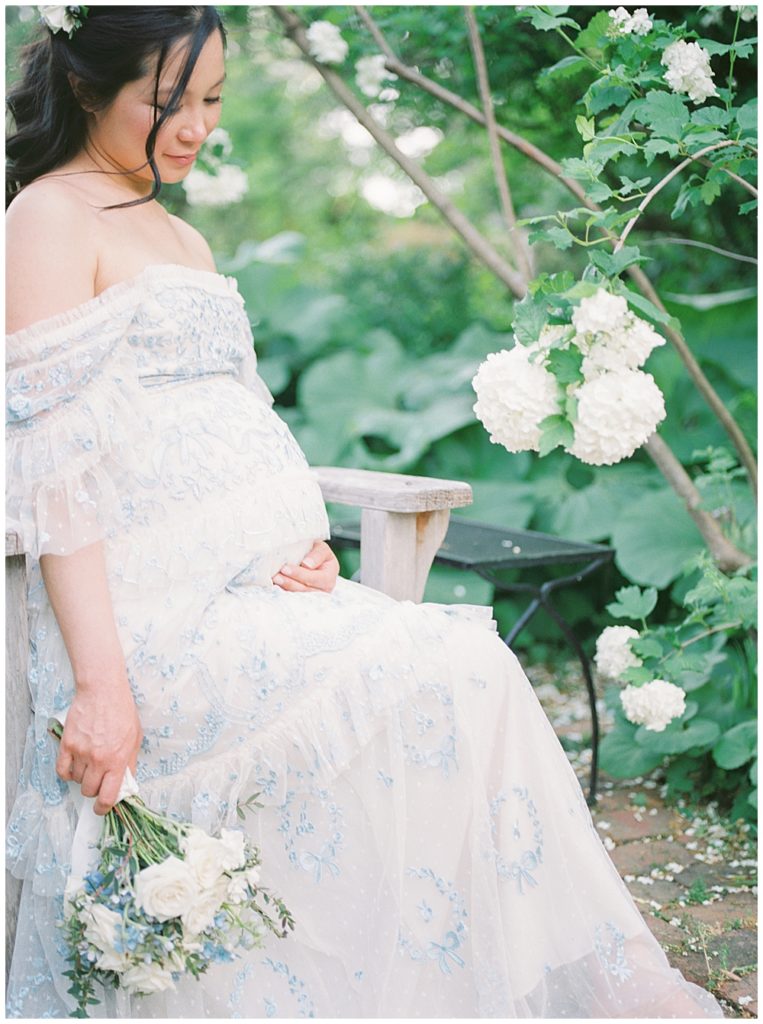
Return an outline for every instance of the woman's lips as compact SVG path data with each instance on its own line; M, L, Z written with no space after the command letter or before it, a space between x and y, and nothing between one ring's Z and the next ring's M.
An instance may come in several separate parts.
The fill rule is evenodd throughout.
M197 153L185 155L178 155L166 154L167 158L174 161L182 166L188 165L196 159Z

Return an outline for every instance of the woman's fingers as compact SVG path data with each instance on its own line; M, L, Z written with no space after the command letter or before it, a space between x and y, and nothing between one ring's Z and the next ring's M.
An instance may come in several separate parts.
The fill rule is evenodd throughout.
M338 560L328 545L322 541L317 541L300 565L285 564L273 578L273 582L283 589L296 592L309 590L329 592L334 589L339 569Z
M122 785L123 775L112 771L105 774L102 779L96 798L94 805L94 810L96 814L103 815L107 813L117 801L118 795Z

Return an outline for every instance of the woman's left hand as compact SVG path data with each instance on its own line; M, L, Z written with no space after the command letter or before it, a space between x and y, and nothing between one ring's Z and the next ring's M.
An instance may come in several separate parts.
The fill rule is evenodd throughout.
M339 574L339 563L331 548L323 541L316 541L311 549L299 565L285 564L273 578L275 584L285 590L295 592L321 591L332 592Z

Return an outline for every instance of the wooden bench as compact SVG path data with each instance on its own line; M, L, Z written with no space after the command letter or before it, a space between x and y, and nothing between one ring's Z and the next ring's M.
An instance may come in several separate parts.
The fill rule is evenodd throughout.
M446 534L451 508L467 506L473 499L468 483L352 469L318 467L316 471L325 501L361 508L361 582L398 599L421 600L432 561ZM32 713L27 676L28 650L26 557L18 534L6 532L6 822L15 798L26 736ZM6 979L12 957L22 883L6 872Z

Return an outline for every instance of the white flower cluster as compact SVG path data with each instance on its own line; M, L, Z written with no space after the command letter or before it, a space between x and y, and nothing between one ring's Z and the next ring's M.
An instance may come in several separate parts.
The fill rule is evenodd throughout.
M685 707L685 693L682 688L664 680L656 679L641 686L628 686L619 695L626 718L634 724L643 725L648 731L662 732L670 722L684 713Z
M674 92L687 94L694 103L701 103L710 97L718 95L713 79L713 74L708 53L698 43L679 40L667 46L661 57L661 63L667 67L664 77Z
M578 401L573 440L567 451L590 465L612 464L632 455L653 433L666 414L663 396L652 376L639 370L653 349L665 341L649 324L629 311L625 298L599 288L594 295L584 298L572 314L572 325L546 325L535 343L488 356L472 382L478 398L473 410L491 434L491 441L503 444L509 451L538 450L541 436L540 424L543 418L560 412L559 389L554 376L546 367L551 348L575 346L582 355L583 382L568 387L568 394Z
M77 28L81 27L85 14L79 6L44 5L36 7L43 21L53 34L63 30L71 37Z
M631 14L625 7L619 7L608 12L611 20L610 33L615 36L632 34L645 35L652 29L653 24L645 7L638 9Z
M472 409L488 431L492 442L504 445L508 451L538 450L541 435L540 424L543 419L559 411L558 389L555 378L541 364L531 362L530 348L517 344L512 349L490 354L480 366L472 384L478 398Z
M743 22L749 22L755 19L757 14L757 10L755 6L749 5L740 5L732 4L729 8L731 12L740 13L740 17Z
M242 168L232 164L220 164L216 169L216 174L210 174L199 168L192 168L182 183L188 203L192 206L200 206L219 207L238 202L248 193L248 176Z
M382 54L360 57L355 66L356 72L355 80L360 90L366 95L374 98L379 96L385 80L395 80L399 77L385 68L386 57Z
M640 637L638 631L630 626L609 626L604 629L597 639L594 659L598 672L605 678L616 680L620 678L627 669L642 666L642 661L630 648L630 640Z
M342 36L338 27L331 22L319 20L311 23L305 33L308 41L308 51L319 62L325 64L341 64L346 57L349 50L349 46Z

